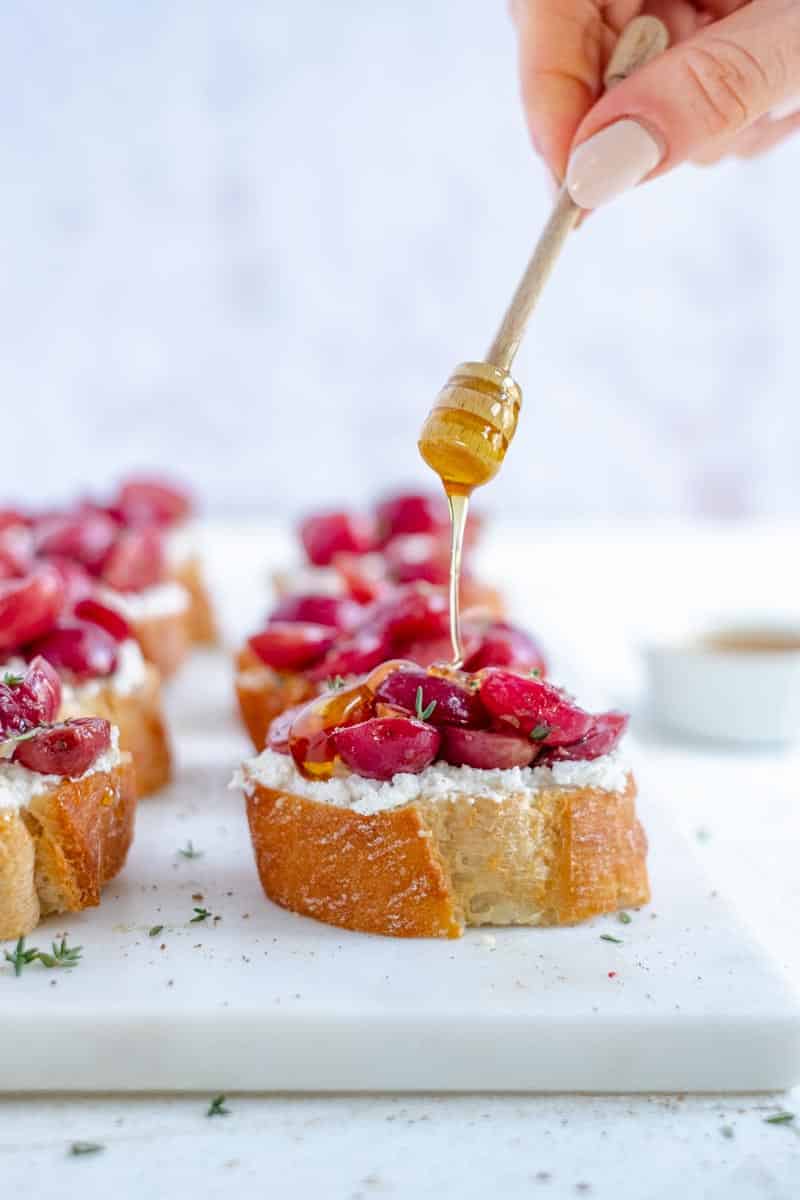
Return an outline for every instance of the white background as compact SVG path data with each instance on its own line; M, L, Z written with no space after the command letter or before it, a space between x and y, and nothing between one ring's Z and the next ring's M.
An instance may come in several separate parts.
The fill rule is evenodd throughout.
M514 38L502 0L413 0L405 4L185 0L66 4L7 6L0 20L3 168L0 206L0 392L3 416L3 493L44 501L142 464L168 468L191 479L211 511L292 513L315 503L365 498L390 483L425 476L413 443L431 398L457 361L482 356L547 210L545 174L530 150L517 97ZM800 360L797 310L799 141L762 162L707 171L688 168L590 220L569 246L517 363L527 408L507 469L485 499L490 507L521 516L791 514L800 510L795 464L800 418L796 382Z

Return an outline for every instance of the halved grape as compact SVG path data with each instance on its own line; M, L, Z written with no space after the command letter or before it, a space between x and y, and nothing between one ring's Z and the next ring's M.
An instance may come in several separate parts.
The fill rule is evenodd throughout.
M374 529L369 519L342 511L331 511L310 516L300 524L300 537L310 563L321 566L330 565L337 553L364 554L374 547Z
M118 663L117 641L105 630L98 625L75 621L58 625L42 638L34 642L28 649L29 656L41 655L58 670L68 672L78 682L107 677L113 673Z
M63 611L70 612L83 599L92 595L95 591L97 586L96 582L89 574L85 567L76 561L62 556L48 556L47 561L50 566L57 571L61 578L65 589Z
M109 587L122 593L139 591L162 582L165 573L166 561L161 532L153 526L133 529L124 529L118 532L113 545L104 559L100 573L104 583Z
M344 630L352 628L363 615L360 606L347 597L318 594L297 594L288 596L281 600L271 613L270 621L309 623Z
M327 626L305 622L274 621L269 624L264 631L250 638L248 644L257 656L267 665L277 670L303 670L322 658L334 643L335 631Z
M386 498L376 506L376 517L382 545L401 535L438 532L449 528L449 512L447 503L443 494L413 493L409 492L396 494Z
M29 727L49 724L54 721L61 704L62 687L60 678L54 666L42 656L36 656L31 661L21 683L12 688L12 693L20 714Z
M386 566L382 555L370 553L364 554L340 553L333 555L332 565L341 577L352 600L360 605L370 604L386 594L391 586L386 576Z
M582 709L563 691L537 677L525 676L498 668L487 668L480 672L480 696L486 708L497 721L519 731L524 735L535 735L535 740L544 745L562 745L577 741L589 733L593 717Z
M28 530L17 527L11 527L5 530L0 529L0 579L17 578L21 577L28 573L32 566L33 542Z
M449 540L430 535L417 534L395 538L384 550L388 575L398 584L408 584L414 582L423 582L430 585L443 586L447 584L449 579L450 552Z
M334 734L339 727L363 721L372 714L374 700L369 688L362 682L349 687L328 692L314 699L302 707L293 720L289 733L289 750L299 770L307 777L322 779L329 778L333 772L337 757Z
M93 574L98 575L117 535L117 527L114 521L105 513L92 509L72 512L45 518L36 525L35 536L37 553L42 557L61 556L78 562Z
M441 738L439 731L422 721L405 717L382 718L377 717L335 731L334 740L336 749L343 762L355 773L365 777L386 781L401 773L420 773L436 758Z
M131 627L125 617L115 609L111 608L97 600L90 597L80 600L74 607L75 616L82 621L99 626L112 636L118 644L130 639L133 635Z
M449 625L449 611L447 598L444 592L423 584L404 587L375 605L370 612L366 622L370 627L385 630L395 644L420 639L438 638L447 632Z
M70 720L51 726L38 732L31 738L16 744L12 760L37 773L73 778L81 777L109 747L111 728L109 721L94 717L87 717Z
M312 672L312 679L321 680L338 675L342 677L365 674L391 656L391 641L385 632L364 628L338 640Z
M386 678L375 693L378 700L404 710L411 714L417 713L417 695L421 712L430 711L424 719L432 725L458 725L477 729L487 723L487 716L477 693L446 678L430 674L424 670L411 667L395 671Z
M193 507L192 496L185 488L163 479L142 477L134 477L124 482L119 489L113 506L120 514L126 525L139 527L153 525L167 527L186 520L191 514Z
M283 754L290 754L289 742L292 725L305 705L297 705L286 709L271 722L267 733L266 746L270 749Z
M492 623L484 632L480 646L464 663L464 669L473 672L489 666L512 667L518 671L537 669L543 676L546 672L546 664L541 648L531 635L507 622L499 621Z
M24 579L0 581L0 651L8 651L47 632L53 626L61 611L65 597L65 589L59 572L50 565L40 563Z
M528 766L537 755L539 747L528 738L488 730L456 728L449 726L442 729L442 739L440 757L452 765L463 765L481 769L505 769Z
M449 636L442 636L438 638L421 639L398 646L396 651L420 666L427 668L437 664L445 664L452 660L452 647ZM464 653L467 658L475 652L480 644L480 635L475 628L469 627L466 623L462 623L461 637Z
M592 760L607 754L615 748L626 729L629 721L628 715L617 711L613 711L594 716L588 733L580 740L568 745L554 746L543 753L541 761L547 764L558 761Z

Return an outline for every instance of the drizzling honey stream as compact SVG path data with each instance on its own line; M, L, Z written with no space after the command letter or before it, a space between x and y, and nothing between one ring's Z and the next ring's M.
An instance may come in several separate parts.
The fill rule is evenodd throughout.
M424 460L440 477L448 499L451 520L450 593L450 632L454 669L463 664L459 606L462 548L471 492L494 477L500 468L517 427L522 393L509 372L531 314L568 235L578 221L580 210L563 187L484 362L466 362L457 367L439 394L425 422L417 445ZM643 16L632 20L622 33L604 75L606 89L614 86L664 50L669 42L666 27L655 17Z

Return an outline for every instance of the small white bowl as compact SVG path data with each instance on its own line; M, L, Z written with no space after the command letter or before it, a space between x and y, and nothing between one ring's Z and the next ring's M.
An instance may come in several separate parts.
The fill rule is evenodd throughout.
M765 624L741 626L724 625L689 639L642 647L647 671L650 713L662 724L685 734L739 743L762 744L783 744L800 740L800 628ZM736 643L751 643L749 648L733 648Z

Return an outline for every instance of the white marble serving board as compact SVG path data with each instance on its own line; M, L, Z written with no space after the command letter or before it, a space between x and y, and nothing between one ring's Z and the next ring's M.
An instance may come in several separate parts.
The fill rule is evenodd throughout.
M230 713L229 662L220 654L193 661L173 695L181 770L172 790L141 805L136 840L127 868L96 911L45 922L29 941L42 946L62 931L84 947L81 965L72 972L28 968L18 980L7 966L0 969L1 1090L293 1090L741 1091L784 1088L800 1080L800 1009L781 976L702 877L690 849L643 795L642 812L651 840L653 904L624 925L612 916L572 929L472 931L459 941L393 940L340 931L283 911L264 899L256 877L240 794L226 790L232 767L246 747ZM195 905L205 907L218 919L190 924ZM188 860L177 852L191 840L203 856Z

